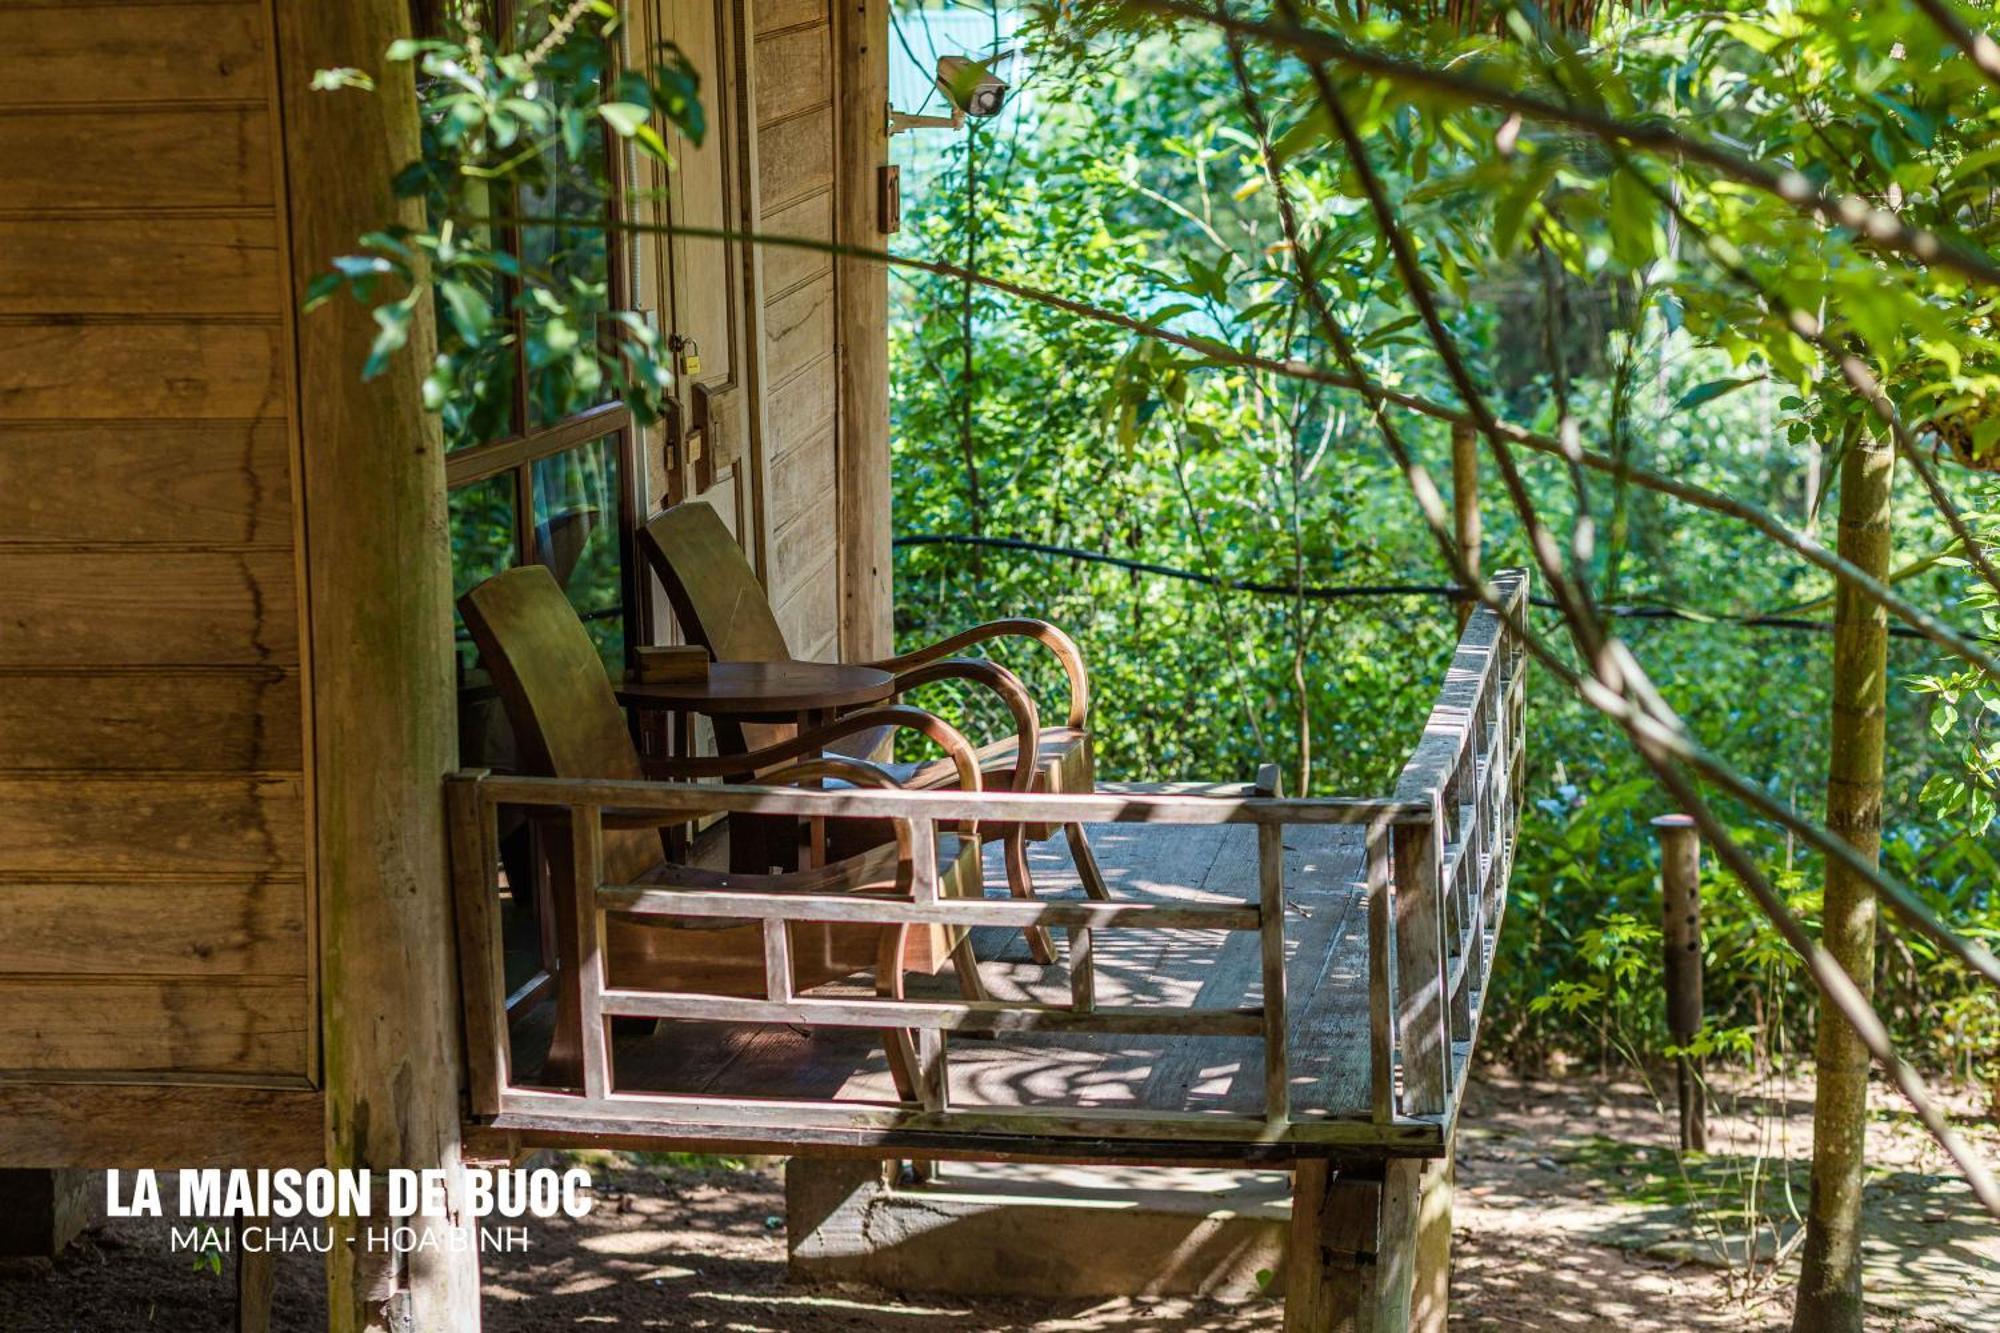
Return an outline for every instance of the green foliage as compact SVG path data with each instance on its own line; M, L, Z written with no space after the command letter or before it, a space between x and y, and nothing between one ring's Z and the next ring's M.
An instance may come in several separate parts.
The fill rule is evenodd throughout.
M473 7L457 8L444 38L397 41L384 61L413 68L422 117L423 152L393 179L396 197L424 201L424 226L389 221L359 238L360 252L340 257L309 287L308 310L344 291L371 309L379 331L362 375L370 379L407 346L427 288L436 295L436 358L424 382L425 403L443 416L448 449L504 435L513 401L514 346L526 341L531 418L550 423L612 395L623 399L642 423L657 419L674 382L656 331L638 310L612 309L606 279L606 230L612 174L601 129L664 164L672 160L660 127L669 125L698 144L706 129L697 73L670 42L639 68L621 67L617 55L621 16L610 0L576 0L568 5L526 4L508 40L490 50ZM360 70L318 71L314 88L373 91L376 81ZM383 96L408 85L393 79Z
M1510 420L1555 435L1569 419L1584 445L1760 505L1832 544L1824 513L1843 449L1876 419L1789 313L1814 312L1832 344L1857 349L1912 422L1978 413L2000 367L1989 308L1954 279L1884 260L1853 234L1684 159L1619 150L1589 136L1345 71L1339 85L1480 387ZM1014 537L1284 587L1441 580L1437 556L1356 397L1268 376L928 275L896 285L896 532ZM932 185L912 184L904 248L1128 312L1237 353L1332 366L1310 318L1220 38L1113 6L1037 5L1035 116L957 141ZM1377 793L1393 780L1440 679L1453 625L1443 602L1247 596L1137 572L1010 552L924 545L898 557L898 634L912 645L990 613L1046 615L1073 630L1091 657L1103 777L1242 779L1260 759L1281 762L1294 789ZM1911 9L1803 5L1606 11L1593 32L1565 39L1512 15L1481 33L1319 5L1311 21L1364 46L1578 106L1655 122L1799 172L1813 187L1891 203L1900 219L1976 245L1994 238L1993 90ZM1562 1053L1654 1060L1667 1051L1658 940L1657 846L1648 818L1669 808L1620 732L1537 677L1530 690L1529 793L1486 1048L1530 1063ZM1895 640L1891 670L1920 687L1891 694L1886 865L1974 934L2000 929L1990 829L2000 752L1982 682L1939 666L1929 649ZM1706 744L1792 809L1817 815L1824 791L1829 643L1823 634L1628 619L1615 626ZM1556 465L1524 460L1528 493L1558 533L1591 519L1587 567L1607 601L1717 613L1831 617L1831 581L1740 527L1595 474L1579 503ZM1246 52L1326 295L1382 383L1443 402L1454 397L1302 68L1252 44ZM1693 1045L1714 1058L1783 1059L1810 1034L1810 985L1795 958L1739 886L1710 864L1706 897L1709 1026ZM1993 1062L2000 1043L1968 985L1920 940L1898 936L1877 983L1896 1037L1920 1056ZM1934 606L1968 598L1949 534L1918 487L1897 490L1901 592ZM1816 925L1820 864L1777 828L1723 803L1740 839L1811 927ZM1530 563L1489 463L1487 567ZM1435 476L1449 473L1437 423L1399 412L1395 423ZM2000 638L1994 604L1973 596L1958 619ZM1973 452L2000 446L2000 426L1978 418ZM1998 507L1950 474L1961 503ZM1035 664L1048 709L1060 677Z

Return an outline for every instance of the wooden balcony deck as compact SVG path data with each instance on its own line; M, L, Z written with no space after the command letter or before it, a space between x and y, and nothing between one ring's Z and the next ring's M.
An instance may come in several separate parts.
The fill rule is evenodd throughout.
M1448 1151L1504 906L1514 844L1523 724L1522 655L1490 611L1473 615L1409 765L1390 797L1283 800L1232 789L1103 788L1091 795L804 790L466 777L453 790L469 1000L475 1150L585 1142L774 1152L1183 1163L1427 1157ZM986 898L942 896L928 852L906 891L838 897L777 893L742 875L651 886L604 883L595 847L604 830L740 810L797 817L902 819L916 848L965 818L987 825L1085 823L1110 899L1089 900L1060 838L1030 848L1038 900L1010 899L997 845L986 862ZM534 807L567 822L578 853L574 881L593 888L575 908L586 953L570 972L582 1018L580 1065L558 1080L541 1070L556 1023L553 1005L509 1026L500 1011L497 979L491 828L501 806ZM795 989L790 930L819 921L968 925L987 996L966 1000L950 974L910 978L905 996L877 996L867 978ZM603 973L601 934L612 911L695 925L762 923L764 992L737 996L611 987ZM1032 962L1019 928L1033 922L1070 941L1053 965ZM899 1096L882 1043L900 1030L915 1087ZM651 1035L616 1035L612 1014L665 1019ZM1510 606L1524 605L1525 581L1509 577ZM1087 950L1090 980L1079 985L1071 964Z
M1259 1113L1263 1095L1263 1048L1257 1036L1130 1037L1088 1032L1049 1031L951 1039L949 1102L961 1110L1065 1106L1094 1110ZM1325 825L1292 828L1286 835L1286 990L1298 999L1289 1012L1293 1116L1299 1121L1366 1120L1371 1115L1364 829ZM615 1091L895 1106L897 1100L880 1042L870 1030L671 1021L657 1035L614 1043ZM1093 948L1099 1005L1256 1009L1263 1003L1259 941L1253 932L1100 930ZM1121 902L1240 904L1257 898L1256 830L1248 825L1112 825L1091 826L1090 836L1113 893ZM996 999L1062 1004L1071 994L1067 962L1045 967L1032 962L1021 934L990 926L973 932L982 975ZM1037 886L1051 899L1086 900L1067 850L1059 837L1030 848ZM954 999L957 990L948 974L911 980L911 998ZM1004 900L1008 890L997 846L987 856L987 896ZM545 1043L554 1008L545 1004L529 1022ZM516 1040L531 1048L537 1037L523 1031ZM842 994L832 985L813 993Z

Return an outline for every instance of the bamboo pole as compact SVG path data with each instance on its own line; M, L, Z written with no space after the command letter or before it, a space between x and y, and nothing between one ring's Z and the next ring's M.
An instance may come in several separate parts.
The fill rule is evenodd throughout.
M1668 814L1651 821L1659 836L1661 855L1663 946L1668 1031L1675 1045L1685 1047L1695 1039L1703 1024L1703 971L1699 876L1700 834L1694 820L1685 814ZM1675 1058L1681 1150L1706 1152L1706 1098L1699 1067L1691 1057L1684 1055Z
M1454 423L1451 429L1454 527L1456 540L1463 555L1465 565L1476 583L1481 567L1482 522L1478 494L1478 436L1471 423ZM1461 630L1474 611L1477 603L1469 597L1458 604L1458 619ZM1469 586L1468 593L1477 591Z

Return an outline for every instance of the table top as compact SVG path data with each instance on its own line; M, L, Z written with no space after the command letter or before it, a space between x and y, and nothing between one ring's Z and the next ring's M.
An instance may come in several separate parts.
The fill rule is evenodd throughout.
M867 667L804 661L710 663L706 679L660 682L622 681L615 688L620 702L633 708L695 712L707 715L764 716L857 706L886 700L894 691L894 678L889 672Z

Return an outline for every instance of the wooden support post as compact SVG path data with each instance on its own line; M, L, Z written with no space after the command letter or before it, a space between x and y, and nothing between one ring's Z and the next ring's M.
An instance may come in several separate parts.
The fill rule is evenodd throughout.
M1702 936L1699 877L1700 835L1693 819L1679 813L1653 819L1660 840L1662 873L1663 943L1668 1030L1675 1045L1686 1046L1699 1034L1704 1022ZM1706 1151L1706 1096L1699 1063L1684 1055L1676 1060L1680 1137L1682 1151Z
M70 1168L0 1169L0 1258L51 1259L61 1254L88 1224L91 1216L90 1194L92 1183L102 1180L98 1173Z
M888 278L885 265L844 255L835 260L836 343L839 374L837 433L839 572L841 587L840 642L843 661L871 661L893 653L887 316ZM842 245L879 251L888 246L881 213L880 173L888 167L888 0L835 0L836 133L837 153L835 240Z
M272 1333L276 1270L276 1255L269 1249L264 1237L259 1236L259 1247L253 1250L245 1246L246 1232L263 1232L268 1225L268 1218L238 1219L234 1229L234 1261L236 1280L236 1333Z
M405 349L371 382L359 374L378 329L366 308L338 300L297 320L299 470L308 635L313 855L318 917L327 1166L338 1169L434 1169L446 1172L448 1216L408 1219L434 1249L403 1256L369 1244L365 1218L333 1217L327 1324L332 1333L467 1333L479 1327L478 1266L462 1210L461 1101L464 1077L442 781L456 765L452 608L443 459L438 422L424 411L420 385L434 358L427 290ZM411 33L406 0L285 3L276 6L292 307L361 233L400 220L420 225L422 201L395 199L391 178L422 153L412 68L382 60L384 49ZM338 66L370 69L382 85L375 96L313 91L315 71Z
M1476 575L1480 572L1482 535L1482 525L1478 494L1478 434L1471 425L1455 423L1451 431L1454 523L1456 541L1470 570ZM1467 598L1458 604L1458 619L1462 629L1477 603Z
M1382 1164L1379 1176L1333 1172L1325 1161L1301 1161L1295 1165L1284 1327L1286 1333L1404 1333L1405 1329L1444 1330L1448 1287L1451 1191L1448 1162L1393 1157Z

